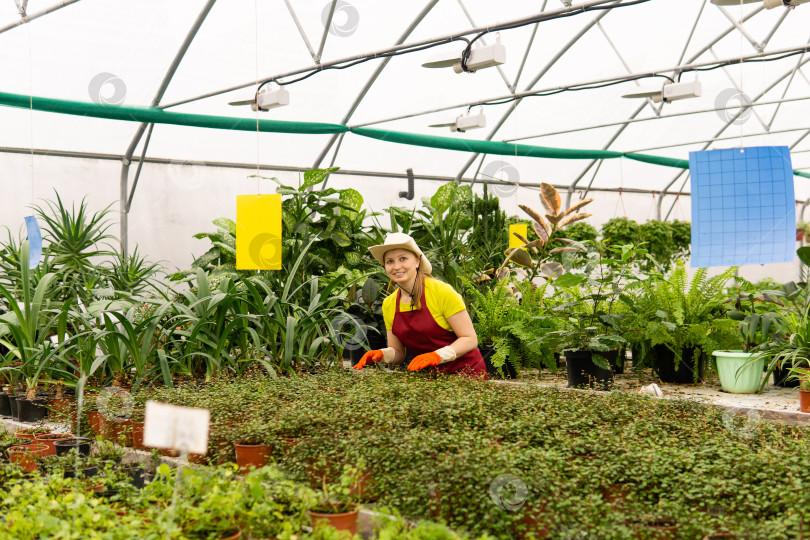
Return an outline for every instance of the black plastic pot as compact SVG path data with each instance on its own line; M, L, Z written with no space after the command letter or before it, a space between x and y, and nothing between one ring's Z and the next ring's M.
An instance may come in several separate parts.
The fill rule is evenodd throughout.
M495 349L491 343L485 343L478 347L483 357L489 379L490 378L496 378L513 379L517 378L517 374L513 366L507 361L500 369L494 366L491 362L491 357L495 354Z
M568 388L591 388L601 390L607 390L611 388L613 384L613 370L600 368L593 361L593 351L566 351L564 354L566 361L566 366L568 378ZM609 364L615 363L619 351L611 351L609 352L599 353L607 359Z
M118 494L120 490L112 489L106 489L108 490L104 490L93 493L93 496L101 498L110 498Z
M784 369L780 369L778 365L774 370L773 375L774 385L781 387L789 387L791 388L799 386L800 382L798 378L794 378L790 380L786 379L792 374L789 370L792 366L792 364L785 363Z
M88 438L80 437L68 439L61 439L54 442L54 446L56 451L56 455L59 456L66 454L74 448L77 448L79 453L85 455L89 455L92 440Z
M79 472L83 478L88 478L92 477L97 476L98 472L98 467L87 467L87 468L76 470L66 470L62 473L64 478L76 478Z
M19 416L17 404L16 396L12 395L8 395L9 408L10 408L12 420L19 421Z
M131 482L134 487L138 489L142 489L145 484L145 471L143 467L138 465L131 466L121 467L131 478Z
M7 417L12 417L11 407L9 402L9 398L8 394L4 393L0 393L0 416Z
M45 418L48 413L47 404L47 400L38 398L33 400L28 400L23 397L18 397L17 400L18 417L20 422L28 422L26 423L36 422Z
M657 345L653 347L653 357L654 355L653 367L662 382L681 384L692 384L702 382L705 374L706 358L705 354L701 353L698 362L698 368L697 379L695 379L693 355L695 349L691 348L683 348L681 351L682 357L677 369L675 369L675 353L663 345Z
M366 342L362 346L355 348L350 351L350 357L352 365L356 365L360 360L366 351L366 347L370 350L379 350L387 347L387 335L380 335L370 330L366 336Z

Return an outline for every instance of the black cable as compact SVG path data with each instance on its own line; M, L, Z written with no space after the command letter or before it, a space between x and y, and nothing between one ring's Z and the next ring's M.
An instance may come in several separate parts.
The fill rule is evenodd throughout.
M478 105L496 105L503 104L518 100L527 97L549 96L561 93L567 91L575 91L602 88L646 78L657 77L667 78L670 82L676 82L670 77L663 74L655 74L653 75L642 75L629 77L614 81L604 83L588 85L576 85L552 90L540 91L533 93L516 96L512 96L498 100L489 101Z
M281 86L292 84L302 81L320 72L330 69L345 69L373 59L392 57L419 51L456 41L464 41L468 44L462 52L461 59L462 70L468 72L467 65L474 41L487 34L493 32L512 29L538 23L567 17L590 11L614 9L630 6L651 1L652 0L635 0L622 4L615 4L582 8L570 12L552 15L541 14L529 20L517 23L494 26L479 34L471 40L463 37L457 37L438 41L421 46L408 48L372 56L344 64L324 67L318 66L305 75L289 81L280 81L274 78L263 80L257 89L256 95L264 85L274 81Z

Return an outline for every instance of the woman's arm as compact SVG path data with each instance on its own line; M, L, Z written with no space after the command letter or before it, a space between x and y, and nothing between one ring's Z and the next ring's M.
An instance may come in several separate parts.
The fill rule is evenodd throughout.
M468 312L465 309L447 318L447 320L458 339L450 345L456 353L456 356L459 357L477 348L478 344L477 336L472 322Z
M395 350L395 357L392 363L398 364L404 361L405 357L405 347L401 342L393 333L389 328L387 331L387 345Z

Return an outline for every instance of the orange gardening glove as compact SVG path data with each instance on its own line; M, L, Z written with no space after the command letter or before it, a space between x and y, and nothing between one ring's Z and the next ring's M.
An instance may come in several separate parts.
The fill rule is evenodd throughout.
M429 366L436 366L440 364L442 359L436 352L432 352L415 356L407 367L408 370L414 371L422 369Z
M382 350L370 350L365 353L357 364L353 368L357 370L361 369L367 365L371 365L377 362L383 358L383 354Z
M408 366L407 369L413 371L422 369L431 366L437 366L441 364L455 360L457 358L455 350L449 346L445 346L433 352L422 354L415 357Z

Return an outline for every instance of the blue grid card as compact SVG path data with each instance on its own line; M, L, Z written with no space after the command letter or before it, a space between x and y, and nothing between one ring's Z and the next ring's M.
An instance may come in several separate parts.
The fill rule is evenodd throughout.
M691 237L692 245L691 267L729 266L793 261L795 252L795 203L792 166L788 146L741 148L690 152L689 157L691 181L692 219Z

